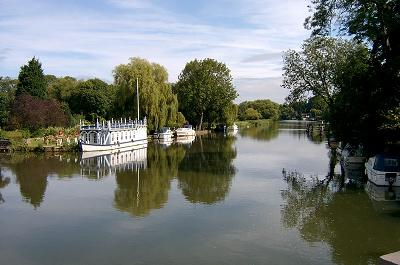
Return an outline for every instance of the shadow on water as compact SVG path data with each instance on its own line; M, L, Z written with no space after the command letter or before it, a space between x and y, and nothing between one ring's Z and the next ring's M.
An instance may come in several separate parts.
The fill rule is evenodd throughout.
M308 176L294 172L283 171L283 177L287 184L287 188L281 191L281 196L284 202L281 209L281 222L283 227L287 229L297 229L303 239L311 243L316 242L325 242L331 247L333 263L342 264L373 264L377 263L379 256L399 250L400 228L398 224L400 220L400 190L390 192L387 187L378 187L371 183L367 183L364 190L364 184L359 181L360 172L354 171L347 175L341 175L329 173L327 177L322 176ZM330 161L330 172L335 162L335 158Z

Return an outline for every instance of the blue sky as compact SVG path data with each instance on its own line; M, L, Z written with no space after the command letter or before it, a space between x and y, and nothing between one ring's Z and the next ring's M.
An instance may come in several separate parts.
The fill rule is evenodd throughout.
M230 68L239 97L237 102L259 98L269 98L281 104L288 92L280 87L282 76L282 52L288 49L298 49L303 41L310 34L302 27L304 19L308 14L307 0L238 0L234 1L220 0L146 0L101 0L97 1L61 0L0 0L0 76L18 77L19 68L35 55L40 60L45 73L60 76L67 75L82 78L98 77L109 82L113 80L112 71L116 65L128 62L129 57L141 57L165 66L168 71L170 81L174 83L187 62L196 59L213 58L224 63Z

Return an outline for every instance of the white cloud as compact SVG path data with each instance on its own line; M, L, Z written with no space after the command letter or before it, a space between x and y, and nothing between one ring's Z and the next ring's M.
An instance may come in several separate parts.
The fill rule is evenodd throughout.
M46 73L77 76L97 76L111 81L113 68L119 64L127 62L129 57L142 57L165 66L168 70L171 81L175 81L186 62L196 58L200 59L210 57L226 63L231 70L238 90L242 98L267 98L271 95L279 101L283 97L280 91L275 95L264 86L276 86L281 72L282 63L278 55L288 48L296 49L307 35L301 26L307 13L306 2L296 0L280 1L241 0L230 4L226 1L214 1L212 5L204 5L200 12L208 15L204 18L193 16L189 13L178 13L156 5L150 1L106 0L112 12L99 9L81 8L74 6L70 8L59 8L51 1L34 4L30 1L13 1L5 0L4 16L0 16L0 51L8 50L1 55L0 75L17 76L20 66L26 63L33 56L39 57ZM221 17L230 17L238 24L213 23ZM229 12L222 9L229 4Z

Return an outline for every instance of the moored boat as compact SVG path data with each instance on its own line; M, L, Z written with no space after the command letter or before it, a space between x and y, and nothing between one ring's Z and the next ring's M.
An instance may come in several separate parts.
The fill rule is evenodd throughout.
M179 137L195 136L196 133L195 132L193 129L192 125L184 125L184 127L179 128L175 130L176 136Z
M96 124L86 125L80 124L80 135L79 140L81 151L85 152L92 151L103 151L131 147L139 145L147 144L147 121L145 117L143 120L125 120L115 121L113 120L101 123L96 122Z
M171 139L173 137L173 133L171 129L168 127L162 127L159 131L156 136L157 136L158 139Z
M373 183L379 186L400 186L400 156L396 155L378 154L373 157L369 158L365 165L365 172L369 180Z

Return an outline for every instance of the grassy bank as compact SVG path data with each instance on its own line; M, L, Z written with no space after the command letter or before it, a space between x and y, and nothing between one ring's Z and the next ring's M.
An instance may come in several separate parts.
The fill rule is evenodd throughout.
M66 128L48 127L50 128L40 129L34 132L30 132L27 130L16 130L10 131L0 130L0 138L4 138L10 140L11 144L9 147L9 151L14 152L39 152L52 151L65 152L78 151L78 145L75 138L77 137L77 128Z
M239 128L256 127L266 127L271 125L274 121L270 119L262 119L258 120L253 120L237 121L235 122Z

